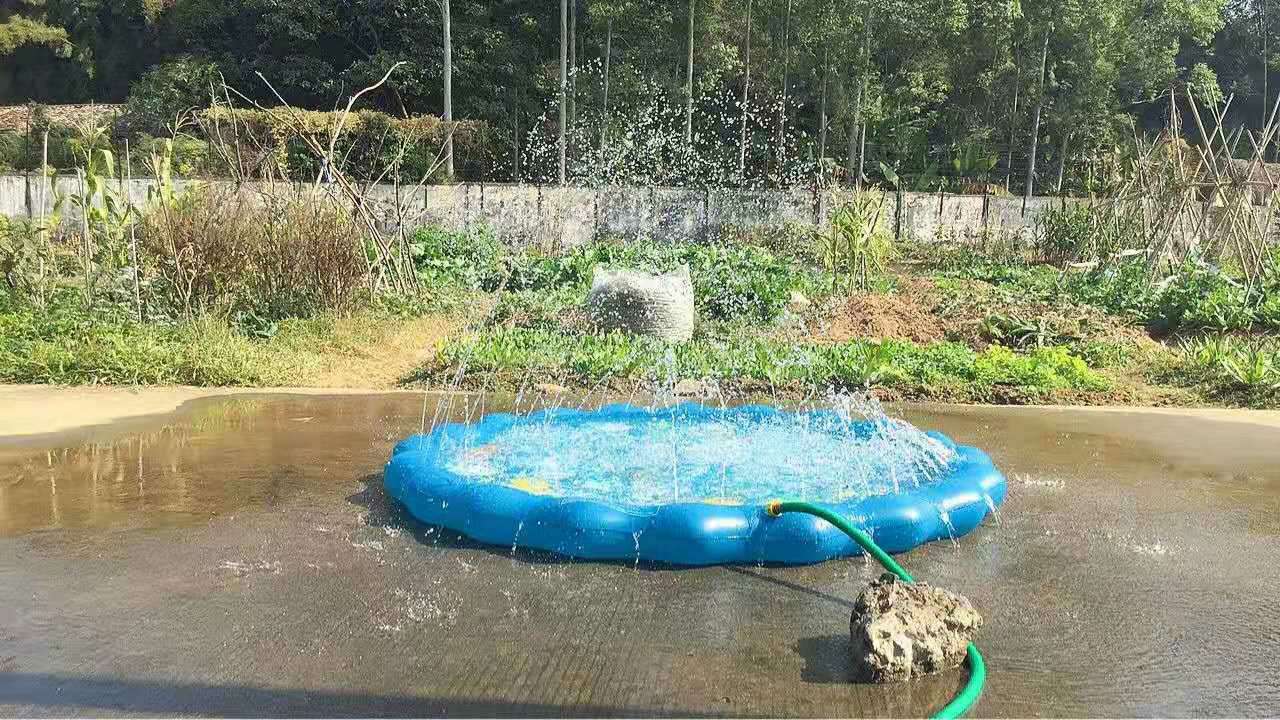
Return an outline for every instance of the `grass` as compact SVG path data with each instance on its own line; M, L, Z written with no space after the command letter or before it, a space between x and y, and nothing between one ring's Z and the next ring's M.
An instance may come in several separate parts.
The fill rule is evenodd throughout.
M1155 370L1155 376L1158 381L1194 388L1204 396L1227 404L1261 408L1280 406L1280 337L1248 337L1225 335L1211 335L1180 340L1175 358Z
M417 363L449 326L439 317L409 318L379 309L364 309L349 315L322 314L310 318L282 320L271 338L251 338L225 318L209 315L171 324L141 323L120 316L87 314L69 307L44 313L27 308L0 311L0 382L18 383L219 386L340 385L345 378L370 386L390 386Z
M417 375L419 380L435 383L449 378L462 363L474 383L488 384L491 377L512 386L530 377L551 378L585 384L661 380L668 375L716 381L720 387L747 391L762 389L801 390L814 387L849 389L875 385L893 389L907 396L961 398L973 400L1049 398L1056 390L1103 391L1110 387L1109 381L1063 348L1040 348L1028 353L1018 353L999 345L977 352L960 343L942 342L923 346L904 341L860 341L832 344L794 344L760 338L699 339L678 346L619 334L587 336L543 330L518 328L489 330L445 343L434 362Z
M172 303L148 301L147 308L170 308L142 323L134 321L131 295L106 284L92 310L86 310L73 276L57 278L45 310L15 289L0 295L0 382L79 384L390 387L408 383L451 384L463 367L466 387L511 387L540 382L624 390L668 378L705 380L727 391L800 395L822 390L875 388L888 397L980 402L1280 405L1280 258L1260 286L1244 288L1229 272L1192 259L1153 280L1144 261L1122 258L1084 270L1065 270L1011 251L989 256L967 246L908 247L901 264L880 271L869 261L855 291L832 280L849 266L815 267L813 255L743 243L675 244L607 239L557 255L508 251L486 231L453 232L424 227L408 243L423 292L411 299L385 294L288 310L248 285L189 317ZM640 337L593 333L580 309L599 265L667 271L683 265L689 266L699 318L693 341L673 346ZM908 335L904 332L928 324L931 332ZM461 318L474 326L460 334Z

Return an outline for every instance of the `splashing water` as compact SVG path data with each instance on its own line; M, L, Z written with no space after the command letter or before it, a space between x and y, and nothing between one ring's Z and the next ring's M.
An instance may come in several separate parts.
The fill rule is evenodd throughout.
M535 493L637 506L678 502L757 503L779 497L844 501L894 493L934 481L944 473L954 456L952 445L901 420L888 418L873 401L853 396L834 396L829 409L785 413L766 408L716 408L694 405L624 409L617 412L587 413L551 410L527 421L517 421L481 442L469 432L442 447L439 461L453 473L472 482L507 484Z

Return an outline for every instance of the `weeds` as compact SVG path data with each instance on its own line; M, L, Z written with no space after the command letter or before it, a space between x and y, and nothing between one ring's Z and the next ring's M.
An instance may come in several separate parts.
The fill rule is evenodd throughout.
M1079 341L1080 337L1061 331L1056 328L1052 319L1043 314L1035 317L1021 317L1013 315L995 313L983 319L981 330L985 338L995 343L1017 348L1040 348L1071 343Z
M505 274L502 247L487 228L479 227L469 232L455 232L436 226L425 226L414 232L409 242L411 256L423 283L429 286L455 285L472 290L495 290Z
M608 380L660 379L671 369L680 377L714 378L722 383L757 384L773 387L806 386L853 388L870 384L921 391L947 390L982 395L1002 387L1042 394L1057 390L1104 390L1109 382L1064 348L1041 348L1025 355L997 345L978 354L961 344L945 342L924 346L898 341L859 341L830 345L796 345L739 336L726 339L699 340L676 346L624 335L582 336L543 330L497 329L449 342L419 379L450 376L457 364L465 358L471 373L494 373L514 380L529 375L558 378L567 375L588 384ZM674 368L668 367L668 357L674 358Z
M740 321L771 322L781 314L794 291L818 295L823 284L820 274L801 264L780 257L761 247L723 243L700 245L673 245L642 241L626 243L603 241L574 249L563 255L545 255L532 251L504 255L487 233L460 234L431 229L416 232L413 242L421 274L437 283L475 289L493 289L506 276L506 292L498 311L500 320L511 321L530 314L531 326L541 324L552 315L579 305L589 289L596 266L618 266L663 273L684 265L689 266L698 310L703 318L719 322Z
M1165 371L1168 377L1164 378L1181 384L1198 386L1212 399L1254 406L1272 406L1280 394L1280 342L1273 338L1251 338L1220 335L1183 340L1180 345L1175 363Z
M998 263L969 248L955 248L946 250L930 249L923 259L934 268L939 277L980 280L1005 289L1023 299L1047 303L1069 303L1094 306L1109 313L1134 320L1161 334L1202 330L1217 331L1280 330L1280 251L1272 255L1262 282L1250 286L1224 268L1193 254L1154 278L1144 257L1118 255L1113 261L1084 270L1062 271L1045 264L1025 265ZM1004 339L997 328L992 328L993 339Z
M255 325L327 311L345 311L353 306L358 292L367 284L368 272L361 229L349 212L317 198L300 195L286 198L256 197L230 190L194 190L169 202L161 201L146 217L141 228L142 244L151 274L158 280L152 287L149 306L155 311L191 318L204 312L226 313L252 319Z
M1059 266L1069 263L1108 263L1127 252L1145 254L1146 249L1139 217L1133 214L1106 212L1088 204L1074 204L1051 209L1038 219L1033 234L1035 252L1044 262Z

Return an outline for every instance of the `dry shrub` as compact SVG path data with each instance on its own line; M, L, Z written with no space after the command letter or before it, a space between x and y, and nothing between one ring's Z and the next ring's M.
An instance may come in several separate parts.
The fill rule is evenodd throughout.
M322 310L349 310L369 274L364 251L364 234L351 212L325 197L301 193L275 196L221 188L200 188L150 210L142 224L143 247L153 271L163 280L152 290L156 300L188 316L201 311L248 311L264 318L306 316Z

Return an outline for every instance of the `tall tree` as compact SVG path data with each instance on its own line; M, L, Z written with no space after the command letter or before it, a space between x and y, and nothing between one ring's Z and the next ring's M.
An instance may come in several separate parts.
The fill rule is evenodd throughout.
M561 186L565 185L567 180L567 140L566 136L567 92L568 32L568 0L561 0L560 15L560 53L559 98L558 149L558 181Z
M452 24L450 5L450 0L439 0L442 19L443 63L443 118L447 126L445 146L446 174L449 179L453 181L455 175L453 130L452 77L452 40L451 36Z
M50 99L44 96L45 89L56 83L55 72L65 71L66 67L55 67L56 60L71 58L72 49L67 30L50 19L45 0L0 0L0 102L25 101L29 99Z
M1024 193L1024 198L1028 200L1032 197L1034 190L1035 173L1041 116L1045 100L1045 86L1048 51L1050 35L1052 31L1052 21L1044 27L1039 66L1039 83L1029 142L1027 177Z
M64 51L69 50L69 39L65 28L49 23L47 4L46 0L1 0L0 5L0 56L12 55L18 49L25 46L43 46Z
M687 68L685 86L685 118L684 139L685 147L690 148L692 144L693 92L694 54L695 1L696 0L688 0Z
M744 36L744 65L740 109L741 116L740 121L738 168L738 176L739 182L745 181L746 173L748 107L751 75L751 49L752 15L753 4L752 0L747 0Z

